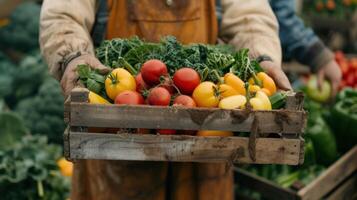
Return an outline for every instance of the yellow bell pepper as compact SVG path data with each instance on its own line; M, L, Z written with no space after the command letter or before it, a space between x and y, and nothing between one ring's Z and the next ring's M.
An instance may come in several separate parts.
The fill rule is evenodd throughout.
M261 91L262 91L268 95L269 96L273 95L276 91L276 86L274 80L270 77L264 72L259 72L255 77L251 77L249 80L249 84L252 85L257 85L261 87Z
M254 94L258 91L262 90L261 89L258 85L253 85L249 84L248 89L249 93Z
M237 76L232 73L226 73L224 77L224 83L234 88L238 93L242 95L246 95L245 83Z
M268 96L263 92L262 91L258 91L255 96L255 97L250 99L249 102L253 109L254 110L272 110L272 106Z
M90 91L88 95L89 103L94 104L111 104L108 101L99 95L91 91Z
M235 95L233 96L227 97L223 99L219 102L219 108L226 109L231 109L244 108L247 101L246 97L242 95Z
M230 96L239 95L239 92L229 85L227 84L223 84L219 85L219 93L222 98L225 98Z
M201 130L197 132L197 136L224 136L226 137L235 135L232 133L234 132L226 131L210 130L209 130Z

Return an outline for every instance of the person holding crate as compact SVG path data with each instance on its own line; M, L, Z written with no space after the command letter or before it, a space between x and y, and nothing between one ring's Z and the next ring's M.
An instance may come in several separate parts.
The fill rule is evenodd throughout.
M60 81L65 97L73 89L78 79L75 69L80 64L88 64L93 68L104 73L110 70L99 62L94 56L94 46L99 44L103 39L120 38L127 38L136 35L148 41L156 42L166 35L176 36L182 43L204 43L215 44L219 39L238 48L249 48L251 57L260 59L260 64L269 75L274 78L277 85L281 89L287 90L291 89L289 81L281 69L281 51L278 33L278 23L271 9L267 0L193 0L94 0L44 0L41 13L40 32L40 43L42 53L49 66L50 73ZM160 200L165 199L212 199L229 200L234 198L232 169L227 168L226 163L211 164L205 163L181 163L87 160L76 161L73 179L71 199L76 200L144 199ZM216 2L221 5L220 16L216 16Z

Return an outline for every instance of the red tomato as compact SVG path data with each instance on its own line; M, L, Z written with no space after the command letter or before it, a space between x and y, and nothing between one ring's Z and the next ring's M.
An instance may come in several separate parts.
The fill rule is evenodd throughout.
M194 100L190 96L184 95L179 95L174 99L173 106L177 106L192 107L196 107L196 104ZM178 134L185 135L195 135L197 131L193 130L180 130L179 132L178 130Z
M144 104L144 99L141 94L135 91L123 91L125 92L121 92L115 99L115 104L124 104L135 105Z
M351 74L348 74L346 80L346 84L349 86L353 86L355 82L355 75L353 73L349 73Z
M158 129L157 132L162 135L172 135L176 134L176 130L166 129Z
M184 95L180 95L178 96L174 99L173 103L174 107L176 105L180 106L179 105L187 107L196 107L196 104L194 100L190 96Z
M149 104L151 105L166 106L170 105L171 96L168 90L162 87L155 87L157 88L153 88L150 92L147 99L148 103Z
M181 93L191 95L194 90L200 83L200 75L194 70L190 68L181 68L174 73L173 79L175 86L179 89Z
M141 73L140 73L135 77L136 85L136 91L141 93L142 92L146 89L150 88L149 87L145 82L142 77Z
M145 62L142 67L141 70L142 77L145 82L146 83L150 85L155 85L160 83L160 77L165 75L168 73L166 65L162 61L154 59L153 59Z
M335 58L338 63L346 59L345 58L345 57L343 52L341 51L336 51L335 54Z
M357 58L352 58L349 62L349 66L350 68L357 69Z
M343 61L339 63L340 68L343 76L345 77L348 73L349 69L348 65L346 61Z

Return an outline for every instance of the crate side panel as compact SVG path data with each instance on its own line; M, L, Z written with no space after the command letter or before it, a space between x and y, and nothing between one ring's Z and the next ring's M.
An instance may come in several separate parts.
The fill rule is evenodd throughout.
M240 137L208 137L186 136L139 135L137 134L116 134L86 133L74 132L70 134L71 159L98 159L121 160L141 160L164 161L211 162L217 162L226 161L240 163L253 163L249 155L248 146L248 138ZM256 147L256 163L264 164L273 163L295 165L299 163L300 139L257 138Z
M254 117L259 120L259 133L275 133L298 134L302 133L305 125L306 113L303 111L289 111L285 110L271 111L226 110L218 109L207 109L199 108L191 109L180 107L166 107L144 106L129 106L107 105L95 105L84 103L71 103L71 126L102 127L133 128L167 129L190 130L226 130L233 131L250 132Z

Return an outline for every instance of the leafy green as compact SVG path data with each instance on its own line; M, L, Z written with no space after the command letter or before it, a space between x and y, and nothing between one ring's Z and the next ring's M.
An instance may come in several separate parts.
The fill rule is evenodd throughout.
M62 136L65 126L63 119L63 107L64 101L60 87L59 83L55 79L48 77L39 89L37 96L25 99L19 102L15 110L24 119L26 126L30 128L31 133L38 134L44 134L48 135L50 141L58 144L62 143Z
M150 43L142 41L136 37L128 39L116 39L104 41L96 50L96 55L101 62L105 65L113 68L124 67L133 74L136 74L140 69L144 62L150 59L158 59L164 62L168 67L170 75L172 75L179 69L183 67L189 67L194 69L201 75L201 79L215 82L219 81L221 76L228 72L232 72L242 77L246 80L257 72L262 71L259 65L256 61L249 58L247 49L243 49L237 52L236 53L231 45L213 45L197 44L183 45L177 41L175 37L171 36L167 36L159 43Z
M55 161L60 158L62 151L60 145L48 144L46 136L35 136L27 135L17 142L13 144L8 148L0 149L0 193L2 194L1 199L7 200L18 199L45 199L62 200L68 197L69 193L70 180L60 174L59 169Z
M10 23L5 26L0 28L0 47L3 49L10 49L18 51L27 52L31 51L38 48L39 23L40 15L40 10L41 10L40 6L34 2L28 2L22 4L17 7L15 11L11 14L10 19Z
M14 66L13 64L8 66L4 66L4 75L3 79L1 74L0 76L0 80L6 80L5 76L7 77L11 77L11 80L8 80L8 84L11 84L11 86L5 86L8 90L4 95L7 103L11 108L15 107L17 103L21 100L32 96L37 93L40 86L48 75L47 72L47 67L42 60L40 53L35 53L35 55L27 56L20 62L18 66ZM12 69L8 68L12 67Z
M12 144L16 141L19 140L25 135L29 133L29 131L25 126L23 122L19 116L12 112L0 112L0 149L7 147Z

